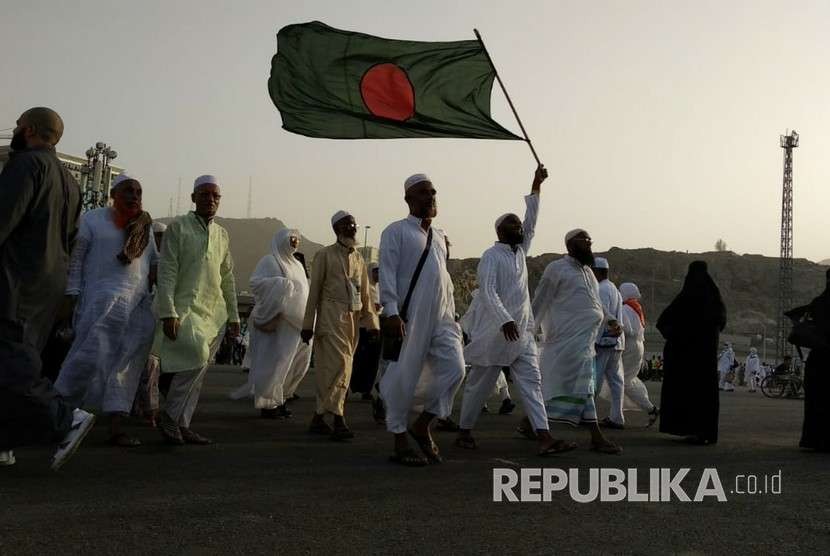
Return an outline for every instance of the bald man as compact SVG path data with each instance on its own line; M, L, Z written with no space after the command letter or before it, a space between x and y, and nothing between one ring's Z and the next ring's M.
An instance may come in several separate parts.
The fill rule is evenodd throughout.
M302 341L308 344L314 336L314 364L317 394L317 407L309 429L309 433L327 435L333 440L345 440L353 438L354 434L347 426L344 417L344 408L352 371L354 354L357 347L361 318L371 337L378 336L379 325L377 314L370 292L368 273L363 257L355 250L356 221L350 213L340 210L332 216L331 223L336 239L334 243L318 251L313 260L309 292L301 335ZM324 420L327 413L333 415L333 428Z
M65 318L67 311L61 311L70 252L77 232L81 205L81 193L78 185L57 158L55 147L63 134L63 121L54 110L40 107L25 111L17 121L10 146L13 152L0 175L0 269L0 364L0 466L15 463L13 448L33 443L60 443L52 464L53 470L61 467L74 452L92 426L94 417L63 400L49 381L41 377L41 352L58 315Z

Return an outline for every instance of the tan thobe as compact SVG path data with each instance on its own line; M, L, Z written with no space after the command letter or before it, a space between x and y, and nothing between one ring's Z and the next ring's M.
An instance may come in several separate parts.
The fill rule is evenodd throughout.
M314 330L314 366L317 390L317 414L327 413L342 416L351 374L353 357L357 346L360 320L371 330L379 330L378 318L371 297L366 265L361 255L354 249L336 243L320 250L313 259L310 281L310 290L306 308L303 329ZM352 302L352 287L359 293L359 301Z

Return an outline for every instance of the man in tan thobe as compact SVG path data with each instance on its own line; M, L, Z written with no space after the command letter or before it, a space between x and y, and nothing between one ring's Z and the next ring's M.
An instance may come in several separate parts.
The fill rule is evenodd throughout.
M320 250L313 259L309 293L301 336L306 344L314 337L314 364L317 394L317 409L309 429L310 433L330 435L333 440L344 440L355 437L344 421L344 406L350 380L353 360L359 336L360 320L364 320L372 334L378 334L379 327L377 314L370 296L369 280L365 263L361 255L354 249L357 226L354 217L345 211L339 211L330 219L337 238L335 243ZM333 429L324 419L326 412L334 416Z

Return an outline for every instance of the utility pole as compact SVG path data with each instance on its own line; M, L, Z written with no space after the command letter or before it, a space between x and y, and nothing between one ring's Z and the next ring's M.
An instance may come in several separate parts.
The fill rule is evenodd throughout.
M177 216L181 214L181 193L182 179L180 176L178 179L178 186L176 202L176 211L175 215Z
M249 176L248 202L247 209L247 218L250 219L252 218L252 176Z
M787 340L791 326L789 319L784 313L792 308L793 302L793 149L799 147L799 136L794 129L790 134L780 136L780 146L784 151L782 206L781 215L780 253L779 266L779 308L777 318L777 344L776 357L779 362L787 355L792 355L792 347Z

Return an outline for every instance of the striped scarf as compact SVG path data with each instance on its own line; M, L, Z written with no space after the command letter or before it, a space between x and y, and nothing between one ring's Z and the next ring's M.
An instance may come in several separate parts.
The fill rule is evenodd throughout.
M127 223L125 229L125 242L122 250L117 256L118 260L123 264L128 265L135 259L141 256L148 244L149 240L152 223L152 219L148 212L142 211L134 218Z

